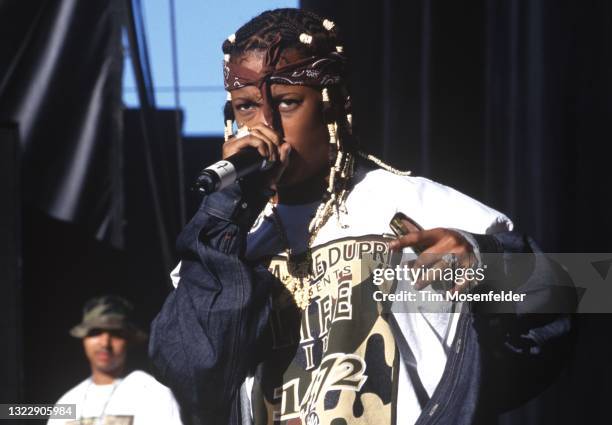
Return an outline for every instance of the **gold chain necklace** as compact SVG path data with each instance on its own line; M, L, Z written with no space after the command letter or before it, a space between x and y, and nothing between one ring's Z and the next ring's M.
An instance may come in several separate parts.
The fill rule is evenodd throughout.
M293 297L298 307L303 310L307 309L311 299L311 284L314 280L314 275L312 255L312 246L317 235L332 215L337 214L340 221L341 209L349 193L348 185L353 175L354 157L348 152L337 151L336 162L331 168L328 180L327 199L322 201L309 225L309 237L305 253L293 255L286 231L275 205L271 203L273 221L285 247L287 258L288 277L282 282Z
M282 282L293 297L297 306L304 311L309 305L311 296L310 289L310 284L314 278L312 272L313 267L312 260L311 243L314 238L311 236L305 252L298 254L293 254L286 231L279 213L275 205L272 205L272 220L282 241L287 258L286 262L288 274L287 278L282 278Z

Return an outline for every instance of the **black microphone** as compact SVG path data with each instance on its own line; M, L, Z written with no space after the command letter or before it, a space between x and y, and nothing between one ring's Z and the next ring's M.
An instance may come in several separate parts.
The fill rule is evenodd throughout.
M224 160L219 161L203 169L197 179L195 185L198 191L208 194L222 189L228 186L242 178L250 175L268 170L273 167L276 163L261 156L256 148L248 147L230 156Z

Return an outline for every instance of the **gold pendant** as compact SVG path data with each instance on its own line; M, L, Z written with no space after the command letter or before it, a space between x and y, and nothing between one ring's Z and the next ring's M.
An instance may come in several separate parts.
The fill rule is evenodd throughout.
M306 278L311 276L312 268L312 258L311 253L309 248L305 252L297 255L288 252L287 266L289 273L293 276L301 278Z
M312 263L312 258L310 250L309 248L306 252L298 255L293 255L288 252L287 263L287 267L290 277L285 285L287 289L292 295L297 306L303 310L307 309L310 302L310 290Z

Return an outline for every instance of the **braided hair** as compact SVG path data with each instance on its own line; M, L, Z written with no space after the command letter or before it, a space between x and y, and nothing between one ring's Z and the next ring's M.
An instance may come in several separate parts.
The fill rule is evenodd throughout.
M316 56L323 56L335 49L339 42L336 26L331 21L325 20L311 12L299 9L284 8L266 11L252 19L235 32L235 39L229 38L223 43L223 52L230 55L243 53L248 50L268 48L278 34L283 42L285 48L290 47L298 49L305 54ZM312 43L305 44L299 40L301 34L307 34L312 36ZM324 26L323 21L331 23L331 25Z
M293 49L304 57L325 57L333 53L343 54L343 49L337 27L331 20L324 19L312 12L300 9L281 8L264 12L249 21L224 41L222 47L224 58L228 63L246 52L254 50L268 50L275 42L281 50ZM388 166L378 159L359 151L352 130L352 108L346 78L341 78L338 84L329 85L321 89L323 105L323 118L328 129L330 153L329 157L330 171L327 191L309 227L310 235L309 248L320 229L333 214L339 218L345 210L345 200L349 193L353 174L355 156L359 155L374 162L380 167L399 174L405 174ZM225 129L226 141L233 135L234 115L229 92L224 109Z
M283 8L264 12L249 21L223 42L222 48L226 62L250 50L266 50L280 36L280 45L282 50L290 48L295 50L304 57L312 56L323 57L330 53L343 50L337 32L337 28L334 23L311 12L299 9ZM345 84L331 86L324 97L323 113L326 124L330 126L337 122L339 137L348 142L352 132L350 128L352 114L348 90ZM228 121L233 122L235 118L231 104L231 98L229 94L224 109L224 117L226 125L226 137L230 136L232 129L227 127Z

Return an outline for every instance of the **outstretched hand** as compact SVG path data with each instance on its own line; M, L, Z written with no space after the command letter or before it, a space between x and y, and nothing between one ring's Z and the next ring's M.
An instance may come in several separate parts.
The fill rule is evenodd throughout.
M409 233L394 240L389 243L389 248L393 251L399 251L405 247L411 247L418 255L418 256L412 267L416 269L423 266L427 269L464 268L472 268L476 263L476 258L474 254L472 246L459 232L450 229L442 228L433 228L435 229L417 231ZM434 282L426 278L422 278L415 282L415 286L419 291ZM464 290L469 286L464 283L459 285L456 281L451 291L456 292ZM436 275L436 273L429 273L424 275Z

